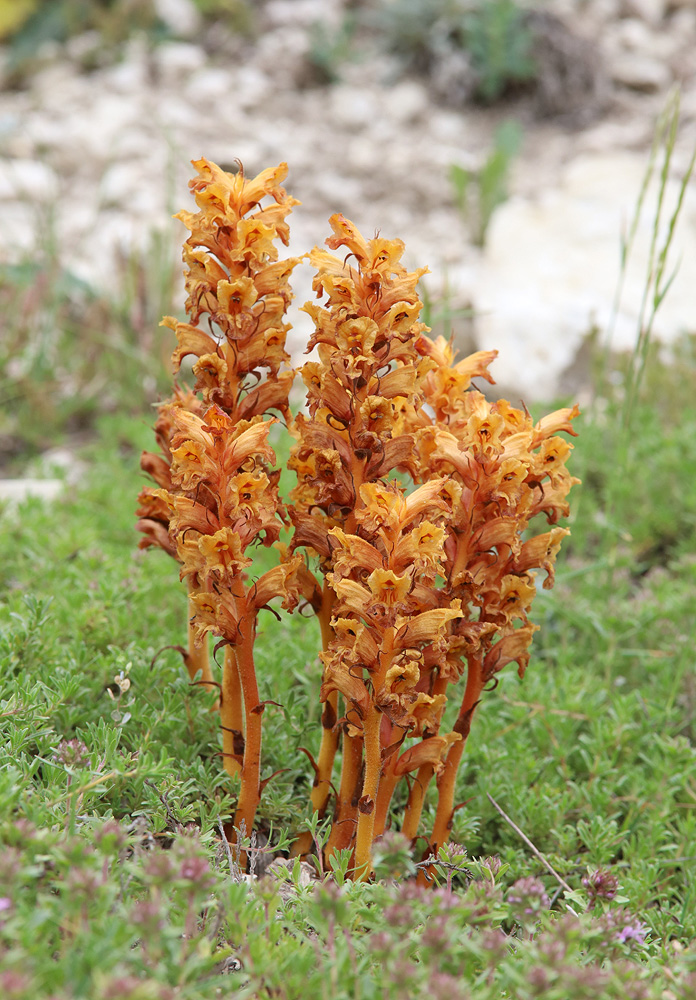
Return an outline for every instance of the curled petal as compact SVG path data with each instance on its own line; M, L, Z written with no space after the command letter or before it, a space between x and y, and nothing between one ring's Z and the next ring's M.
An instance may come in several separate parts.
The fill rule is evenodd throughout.
M229 642L234 643L238 641L240 634L240 620L235 600L228 591L223 590L220 594L205 592L197 592L190 595L190 606L193 613L193 624L199 645L203 642L205 635L210 632L220 636Z
M381 482L363 484L360 488L360 496L364 506L355 512L356 519L365 530L372 533L380 529L392 530L397 528L403 514L405 504L401 488L394 485Z
M224 385L228 370L227 362L218 353L202 354L193 366L193 372L196 376L196 385L199 390L214 389L218 388Z
M174 329L177 337L178 345L172 355L172 361L174 374L178 373L183 359L189 355L200 356L216 353L217 345L215 340L210 336L191 324L179 322L172 317L165 317L160 325Z
M385 688L390 692L397 692L401 693L405 690L414 688L420 679L421 673L419 663L413 660L407 660L395 663L388 669L385 678Z
M538 626L528 623L498 640L487 653L483 665L483 675L486 680L492 677L510 662L517 662L519 676L523 678L530 656L529 649L534 632L538 630Z
M233 315L250 308L257 301L258 293L252 277L242 276L230 281L222 281L218 283L216 291L220 310Z
M513 564L514 573L523 573L533 568L541 568L545 570L547 575L543 585L545 589L550 589L554 582L554 564L562 542L563 538L570 534L569 529L557 527L550 531L536 536L524 542Z
M405 601L411 586L411 575L397 575L391 570L377 568L369 575L367 582L370 589L375 598L390 607Z
M405 751L400 755L394 769L395 773L401 775L417 770L425 764L431 764L438 775L443 768L446 757L450 747L462 739L460 734L452 732L441 736L432 736L423 740Z
M335 250L342 246L347 247L361 265L368 262L370 256L367 242L362 236L356 226L341 214L337 213L330 217L329 222L335 235L327 238L326 243L331 249Z
M347 608L356 612L364 616L369 609L370 605L374 603L374 597L370 590L355 581L349 579L335 580L332 574L328 574L327 578L337 595L345 604Z
M204 575L213 574L219 577L235 577L250 565L253 561L244 555L241 539L237 532L229 528L225 527L210 535L203 535L199 537L197 545L204 562Z
M460 600L452 601L452 608L441 608L425 611L406 620L400 619L395 641L395 648L402 649L424 642L432 642L443 634L449 622L463 617Z
M366 687L363 681L341 666L336 664L330 654L320 654L320 658L325 662L326 666L324 678L321 688L320 699L325 702L327 698L334 690L340 692L351 706L355 707L362 719L367 715L370 705L370 698Z
M576 403L573 407L562 408L547 415L540 420L535 427L531 447L535 449L544 439L561 432L565 432L577 437L577 432L573 429L571 421L581 414L579 407Z
M326 518L319 512L308 514L302 513L296 509L290 509L289 515L295 527L292 543L292 549L302 546L311 548L321 556L325 558L329 556L331 550L329 541Z
M448 484L444 478L437 478L428 481L420 486L405 498L403 513L401 517L401 524L406 525L427 511L438 510L452 512L451 496L445 488Z
M295 606L302 595L302 581L299 576L300 571L304 564L301 556L294 556L263 574L249 589L247 604L248 609L258 609L266 605L275 597L282 597L284 606L287 610Z
M337 579L347 577L355 570L365 569L371 572L383 567L383 558L379 551L371 544L358 536L346 534L341 528L336 527L327 532L334 541L331 545L331 561L334 574Z
M136 528L143 536L138 543L138 547L142 549L150 547L157 547L162 549L174 558L177 558L176 545L173 543L166 525L159 521L152 520L147 518L140 518L136 524Z
M161 487L165 489L171 489L172 485L171 476L171 467L169 462L167 462L163 456L144 451L141 453L140 468L147 474Z
M331 625L334 630L336 647L341 647L351 654L351 659L357 663L361 663L370 668L377 662L379 651L379 646L369 627L355 619L342 617L338 617L331 620Z

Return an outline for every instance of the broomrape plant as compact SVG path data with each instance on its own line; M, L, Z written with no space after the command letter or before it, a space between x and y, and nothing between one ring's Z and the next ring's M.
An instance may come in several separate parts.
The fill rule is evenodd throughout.
M260 777L263 710L253 661L257 613L277 597L287 611L309 605L318 617L322 639L322 741L314 769L311 808L321 818L333 811L325 861L347 848L355 878L371 877L373 844L389 824L392 795L401 780L409 784L401 831L415 842L428 786L435 779L438 805L424 857L433 857L448 838L455 806L455 780L476 707L503 667L514 662L523 676L535 627L527 618L535 593L535 570L545 570L544 588L553 587L555 559L567 529L555 525L568 514L567 495L575 480L565 467L572 445L558 433L571 433L578 406L556 411L537 422L504 400L491 403L471 383L477 377L493 382L487 369L497 352L478 352L457 362L450 342L428 339L416 286L426 268L410 273L402 266L403 242L364 238L344 216L333 215L328 248L309 252L318 301L303 306L315 326L307 349L317 354L299 370L307 391L306 412L291 417L287 398L294 377L285 348L291 273L301 258L278 259L278 242L288 245L287 213L298 203L279 186L288 172L285 163L250 180L201 159L191 186L200 212L178 214L191 232L184 246L188 323L165 317L178 340L172 359L176 375L185 356L193 357L194 387L175 386L173 397L160 405L155 431L160 453L144 453L141 465L157 484L139 494L140 547L159 546L176 559L189 587L189 644L181 652L193 682L218 690L224 766L242 782L232 828L251 832L264 784ZM285 501L279 494L275 454L267 442L275 411L296 440L288 463L298 482ZM249 547L257 542L278 550L278 564L251 583ZM209 632L225 647L221 678L216 680L208 655ZM295 854L306 855L313 847L308 831L295 843ZM450 698L460 706L450 729L442 721ZM534 534L533 519L543 513L552 529ZM340 749L340 778L334 774Z

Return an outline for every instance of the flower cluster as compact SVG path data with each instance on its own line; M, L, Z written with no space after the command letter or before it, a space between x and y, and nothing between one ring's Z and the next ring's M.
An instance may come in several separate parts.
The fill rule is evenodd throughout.
M553 525L568 512L566 496L574 481L564 465L572 446L557 434L571 431L577 407L560 410L535 424L529 414L502 400L492 403L470 385L476 376L492 382L488 367L496 352L479 352L457 363L450 343L427 338L415 285L423 271L408 273L400 263L404 245L378 238L367 242L343 216L333 216L329 248L349 251L344 260L316 248L309 257L317 270L313 288L327 303L305 305L316 326L309 348L317 347L319 359L303 365L309 415L297 417L294 429L298 441L289 464L299 476L290 515L295 527L293 547L305 546L317 555L324 578L324 723L336 734L338 693L346 710L338 722L344 733L342 776L330 850L356 846L356 864L367 863L367 842L383 832L397 779L416 771L402 828L409 838L416 838L426 789L433 776L438 777L439 807L428 850L432 854L447 840L454 805L455 777L473 715L484 688L506 664L515 661L523 674L535 628L527 617L535 592L534 569L545 569L547 587L553 584L553 563L567 529L556 527L529 538L529 523L540 513ZM335 746L326 732L316 771L313 805L321 812L326 806ZM439 733L449 687L464 678L460 713L451 732ZM419 485L409 497L404 477Z
M142 491L140 512L143 546L158 545L177 559L190 590L191 634L185 657L191 675L215 684L206 653L209 632L226 644L220 702L225 766L242 779L235 824L250 829L260 794L261 714L252 650L257 612L277 596L290 611L302 597L317 613L322 633L322 736L310 806L322 816L329 810L336 758L342 741L341 769L327 854L350 847L356 876L370 876L373 844L388 826L393 792L402 778L411 786L401 829L410 842L416 839L427 785L437 781L438 807L426 854L436 854L450 834L457 770L480 697L504 666L514 661L523 675L535 626L528 617L536 590L535 571L545 570L544 587L553 586L555 559L567 530L556 523L568 513L567 494L574 482L565 465L572 446L558 434L571 432L577 407L560 410L537 422L502 399L492 403L471 385L474 378L486 378L496 352L480 352L457 362L449 342L428 339L416 286L426 268L410 272L402 265L402 241L365 238L342 215L333 215L328 248L310 251L317 300L303 306L315 326L307 350L316 354L299 370L307 391L306 411L289 419L285 311L291 297L288 279L298 259L278 261L275 240L287 243L286 215L295 202L280 187L285 165L247 181L201 159L192 188L201 212L179 216L192 232L185 246L189 322L164 319L177 335L174 370L193 355L193 389L180 388L160 409L156 430L161 454L144 454L142 465L160 487ZM282 500L268 438L270 409L284 416L296 441L288 465L298 478L287 503ZM278 565L249 586L249 546L258 540L281 550ZM451 729L442 728L443 713L454 688L461 688L459 712ZM551 528L534 535L534 518L543 514ZM293 526L289 547L278 541L284 524ZM295 845L299 855L311 849L307 833ZM210 333L198 328L205 315Z
M190 616L189 649L182 651L193 680L199 671L204 684L215 684L208 656L207 633L219 636L226 648L219 705L223 735L223 758L229 775L240 774L242 783L235 824L251 829L260 794L260 728L262 712L253 662L256 614L278 595L289 608L294 603L287 586L300 567L300 558L288 560L248 587L245 574L252 561L246 553L253 542L269 546L278 540L285 514L277 491L279 472L270 470L276 459L267 439L273 419L264 416L273 409L288 417L288 394L294 373L279 370L288 359L284 346L288 328L284 315L292 296L287 279L298 259L278 261L277 240L288 244L286 216L296 202L279 186L288 169L284 163L249 180L243 174L229 175L205 159L195 162L199 175L191 184L200 212L178 214L191 233L184 246L188 323L165 317L164 325L174 330L178 343L172 357L175 376L185 358L194 356L192 390L176 388L173 398L161 406L155 430L161 454L144 453L141 464L160 487L140 493L141 546L157 545L179 560L182 579L188 579ZM198 326L205 315L210 333ZM260 206L266 196L272 200L268 207Z
M522 677L529 659L529 647L537 627L527 618L536 591L535 570L545 570L544 588L553 587L555 559L568 530L558 526L534 535L529 524L540 514L552 525L568 513L567 493L576 480L564 465L572 447L558 432L574 433L571 422L579 413L577 406L556 411L535 423L527 411L514 408L505 400L491 402L470 384L474 376L493 381L487 369L497 352L479 352L456 363L451 343L420 337L416 347L436 365L422 383L426 405L418 410L410 426L416 442L418 476L425 480L444 476L459 493L446 527L443 564L443 584L436 593L440 607L454 607L459 601L464 614L451 624L452 638L446 663L431 674L431 690L444 696L448 686L464 678L464 690L454 730L463 739L450 748L444 769L438 774L438 809L429 849L433 854L447 839L454 806L455 778L474 711L486 686L505 665L515 662ZM404 829L415 838L425 792L434 770L425 764L412 786Z

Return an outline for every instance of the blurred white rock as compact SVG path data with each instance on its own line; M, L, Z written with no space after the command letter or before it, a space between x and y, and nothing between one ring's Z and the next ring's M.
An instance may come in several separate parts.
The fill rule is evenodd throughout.
M35 160L21 159L0 159L0 200L29 199L33 201L44 202L51 201L58 195L58 180L54 171L44 163Z
M196 6L191 0L154 0L154 7L157 15L166 25L173 34L183 38L189 37L196 33L200 25L200 15Z
M65 482L58 479L45 479L25 478L21 479L0 479L0 517L4 511L13 511L17 505L29 498L37 498L47 502L55 501L65 489Z
M490 225L478 279L473 290L479 348L500 350L492 372L502 387L513 388L528 399L547 397L559 389L562 373L572 365L590 329L596 325L602 332L612 329L611 348L628 351L635 345L649 261L657 192L655 181L650 185L628 261L619 308L613 320L614 302L620 278L620 234L630 227L647 162L643 154L615 153L579 158L568 167L558 187L541 192L536 199L512 199L497 210ZM669 257L668 274L676 267L676 277L655 319L654 334L668 344L696 327L696 184L688 190ZM678 179L667 183L659 247L678 197Z

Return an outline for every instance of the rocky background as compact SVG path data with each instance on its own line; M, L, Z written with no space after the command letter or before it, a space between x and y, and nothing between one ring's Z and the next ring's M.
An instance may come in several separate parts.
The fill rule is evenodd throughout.
M681 90L681 124L666 192L672 205L696 144L696 0L547 0L525 5L525 25L533 39L534 78L514 81L493 101L481 92L480 75L438 22L439 3L399 0L402 11L412 11L427 46L399 37L386 3L340 0L268 0L247 6L233 3L237 18L206 20L191 0L156 0L157 22L166 26L164 41L135 30L115 54L105 55L103 38L94 31L40 45L19 71L8 44L0 61L0 263L18 260L52 242L72 275L110 294L127 258L154 271L185 235L169 216L189 204L190 159L205 155L230 169L240 160L249 174L285 159L290 166L287 188L303 202L291 215L292 252L301 252L326 238L328 215L340 210L366 232L404 239L410 266L429 265L425 291L440 333L454 330L464 348L500 348L495 374L502 389L530 400L583 389L588 331L613 329L614 347L627 350L635 339L654 214L654 184L648 194L618 311L611 321L619 273L621 231L628 225L639 194L657 119L673 87ZM656 323L656 332L667 343L696 330L696 184L690 182L672 258L679 272ZM504 122L520 124L512 148L501 153L502 171L493 184L495 201L507 188L508 199L489 212L484 188ZM308 332L308 318L298 313L292 346L299 352ZM300 305L311 294L311 272L306 267L295 285ZM471 179L463 194L452 177L452 168Z

